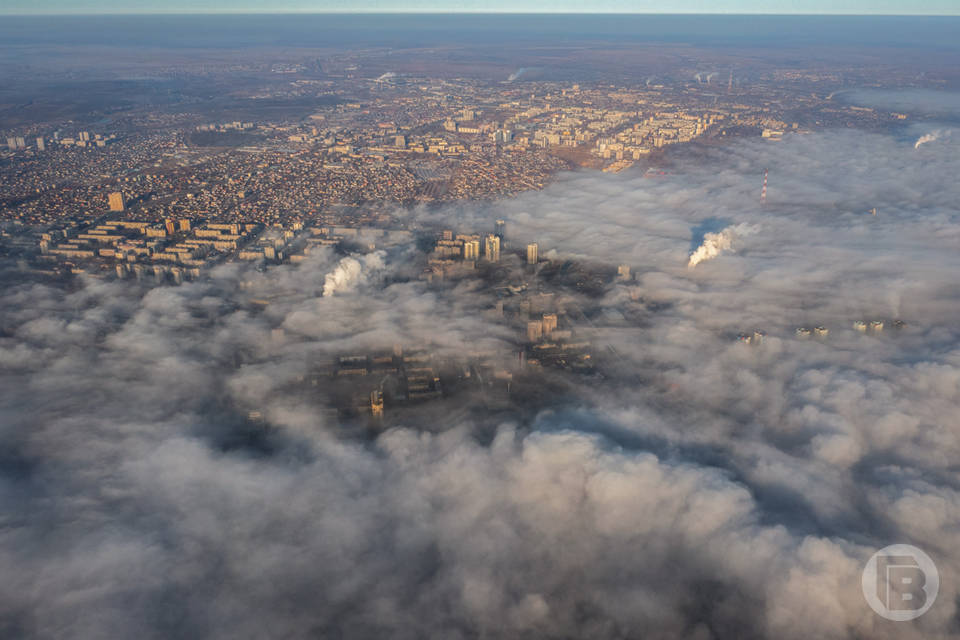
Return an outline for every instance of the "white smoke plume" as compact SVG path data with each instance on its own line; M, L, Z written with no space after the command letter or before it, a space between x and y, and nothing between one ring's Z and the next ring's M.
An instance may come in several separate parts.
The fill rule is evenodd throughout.
M914 143L914 149L917 149L923 145L937 140L943 137L949 137L950 131L936 130L922 136Z
M323 291L323 297L331 296L335 293L341 293L355 289L366 279L365 270L378 269L383 267L383 252L377 252L358 258L348 256L340 260L336 268L325 276Z
M510 75L507 80L507 82L513 82L526 72L527 68L524 67L519 69L511 74Z
M702 262L716 257L725 251L732 251L734 243L738 238L755 233L757 227L746 224L741 224L728 227L719 232L705 234L703 242L689 258L688 268L692 269Z

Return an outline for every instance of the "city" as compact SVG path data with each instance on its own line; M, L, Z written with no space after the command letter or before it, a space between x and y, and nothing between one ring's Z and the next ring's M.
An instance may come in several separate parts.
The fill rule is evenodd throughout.
M282 0L268 11L243 0L159 3L151 14L122 1L13 0L0 21L0 501L0 636L14 638L698 638L943 639L960 635L960 504L955 467L960 448L959 208L960 18L930 0L926 12L884 15L843 0L815 15L788 15L775 0L725 0L723 16L678 0L659 13L625 13L610 0L588 13L553 13L532 2L512 7L400 2L346 8L331 0Z

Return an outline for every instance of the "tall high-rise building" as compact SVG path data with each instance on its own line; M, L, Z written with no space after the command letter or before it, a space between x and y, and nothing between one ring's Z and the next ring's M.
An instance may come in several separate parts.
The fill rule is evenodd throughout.
M25 138L21 136L22 137L16 137L15 140L16 147L19 149L22 149L26 148L26 143Z
M120 192L111 192L108 198L110 211L117 212L125 211L125 203L123 194Z
M395 146L398 148L406 148L407 144L406 137L403 135L397 135L395 138Z
M485 256L488 261L493 262L500 262L500 257L501 241L499 237L495 235L487 235L485 242Z
M528 265L536 265L538 262L538 243L531 243L527 245L526 252L526 259Z
M90 140L90 136L89 132L85 131L81 131L79 135L80 140L85 141L85 142Z
M8 137L7 140L7 145L8 149L13 150L17 148L17 144L16 139L15 137Z
M541 338L543 334L543 327L541 321L529 321L527 324L527 337L530 342L538 342Z
M45 141L43 137L37 137L36 140L36 147L38 151L44 151L45 149Z
M471 260L475 261L479 259L480 249L480 240L465 240L463 247L463 256L465 260Z
M556 329L558 324L558 316L554 312L549 314L543 314L542 319L542 330L544 335L548 335Z
M503 220L497 220L495 224L495 230L494 234L502 241L504 240L505 236L506 222Z

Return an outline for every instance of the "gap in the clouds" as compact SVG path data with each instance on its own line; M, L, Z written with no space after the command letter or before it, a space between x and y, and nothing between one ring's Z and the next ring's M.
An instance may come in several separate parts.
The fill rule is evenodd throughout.
M213 450L255 458L270 458L283 453L285 458L290 458L289 453L297 453L296 441L290 439L289 435L271 426L252 419L236 410L231 404L221 405L217 403L201 415L203 419L196 424L196 436L203 438Z
M689 250L692 253L702 244L707 233L718 233L733 224L731 218L719 217L710 217L701 221L691 228L691 240Z

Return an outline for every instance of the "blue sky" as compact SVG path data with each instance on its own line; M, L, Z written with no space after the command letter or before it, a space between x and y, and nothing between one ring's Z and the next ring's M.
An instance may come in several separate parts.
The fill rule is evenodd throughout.
M606 0L547 0L276 0L272 2L255 0L0 0L0 13L13 14L112 13L226 13L341 12L450 11L473 12L585 12L666 13L778 13L960 15L960 0Z

